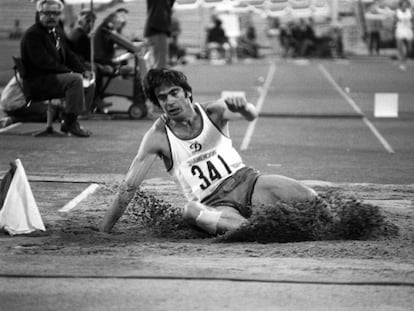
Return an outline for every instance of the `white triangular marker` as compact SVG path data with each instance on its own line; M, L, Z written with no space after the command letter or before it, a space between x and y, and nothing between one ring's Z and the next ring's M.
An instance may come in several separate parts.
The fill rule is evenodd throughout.
M21 161L16 158L15 163L17 167L12 180L4 202L3 207L0 211L0 228L4 228L10 235L25 234L38 230L46 231L34 197Z

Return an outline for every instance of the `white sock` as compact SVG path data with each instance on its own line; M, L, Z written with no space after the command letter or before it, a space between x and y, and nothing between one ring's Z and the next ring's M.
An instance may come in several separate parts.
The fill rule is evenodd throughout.
M210 210L205 210L200 212L196 219L196 224L201 228L205 230L210 233L215 234L217 231L217 226L220 218L222 214L222 212Z

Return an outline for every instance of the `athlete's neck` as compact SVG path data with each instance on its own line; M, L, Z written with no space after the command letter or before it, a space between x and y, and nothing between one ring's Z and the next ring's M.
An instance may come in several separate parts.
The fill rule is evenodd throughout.
M182 138L191 138L196 136L200 133L202 125L202 119L199 113L197 108L194 108L189 115L182 119L169 119L167 122L170 127L174 132L178 136Z

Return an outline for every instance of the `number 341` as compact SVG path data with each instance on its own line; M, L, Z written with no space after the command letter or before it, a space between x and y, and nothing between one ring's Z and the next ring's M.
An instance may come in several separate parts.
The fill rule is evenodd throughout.
M191 168L191 172L194 176L198 176L203 182L204 183L200 184L200 188L203 190L207 189L212 183L214 180L218 180L222 178L222 176L216 166L209 160L207 161L206 162L207 170L207 174L203 173L203 170L197 165L192 166ZM222 165L225 169L228 174L231 174L232 171L228 165L220 155L216 156L220 160L218 164Z

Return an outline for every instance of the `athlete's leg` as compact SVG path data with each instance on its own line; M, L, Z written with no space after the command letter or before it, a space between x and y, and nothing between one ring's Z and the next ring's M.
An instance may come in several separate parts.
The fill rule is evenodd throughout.
M408 57L412 56L413 48L413 40L411 39L412 40L407 40L407 57Z
M404 39L398 38L397 41L397 47L398 55L400 63L406 62L405 61L405 44Z
M257 206L271 204L278 200L281 200L288 203L308 201L316 198L317 194L313 189L296 180L280 175L262 175L258 177L252 196L252 205Z
M183 215L184 219L190 223L197 226L202 229L210 233L214 234L219 233L223 233L227 231L237 229L241 225L247 221L237 210L231 207L225 206L221 206L212 208L200 203L196 202L190 202L185 205Z

